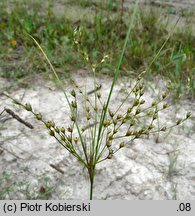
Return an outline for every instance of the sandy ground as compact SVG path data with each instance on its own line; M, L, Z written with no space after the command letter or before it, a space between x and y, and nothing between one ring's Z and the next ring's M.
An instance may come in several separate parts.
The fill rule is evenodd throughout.
M156 135L140 139L128 146L118 152L111 160L107 160L97 166L97 173L95 181L94 199L125 199L129 200L144 199L166 200L169 199L195 199L195 147L194 120L192 117L182 126L173 129L170 134L164 133L159 137L159 142L156 142ZM0 96L0 113L4 107L10 108L35 127L31 130L13 119L9 119L9 116L4 112L0 117L0 180L3 176L3 171L10 173L11 179L18 184L6 195L5 199L28 199L36 196L41 186L45 186L45 177L52 190L49 199L88 199L89 189L89 184L86 170L62 147L50 136L44 126L35 120L31 114L13 105L10 100L3 96ZM69 121L68 109L62 92L56 88L54 84L40 80L29 89L20 89L10 93L14 97L26 102L31 103L34 109L42 113L47 120L54 120L57 124L67 126ZM190 111L194 114L194 102L188 100L179 102L160 115L160 121L170 125L180 117L185 116L186 111ZM111 101L112 110L117 106L125 96L125 92L130 88L132 81L127 78L119 79ZM160 79L154 84L147 83L144 96L146 104L150 104L158 95L158 88L161 92L165 88ZM86 89L89 90L93 89L93 79L89 76L87 72L83 71L72 78L82 87L87 85ZM104 100L108 93L111 82L111 78L99 78L98 82L102 84L101 92ZM73 88L67 79L65 86L66 91L68 92ZM56 166L64 173L60 172L50 166L52 164ZM1 84L6 84L6 80L1 80ZM123 107L124 111L128 106L128 103ZM83 103L81 97L79 103Z
M184 8L189 8L195 6L195 0L140 0L140 2L148 3L151 4L151 3L156 4L154 3L164 5L177 7ZM128 0L125 1L128 2ZM131 2L130 0L129 2Z
M140 7L142 11L150 12L151 8L153 9L163 17L165 17L166 25L168 22L167 29L171 29L176 22L180 14L184 13L185 14L194 14L195 8L195 0L168 0L164 1L160 0L140 0ZM69 0L63 1L59 0L52 3L50 6L56 16L63 16L71 20L75 23L79 23L81 19L82 20L91 23L95 16L97 12L96 4L95 3L99 2L103 3L108 4L108 0L93 0L94 5L90 7L82 7L78 4L67 4ZM188 16L181 16L179 24L177 25L177 29L183 31L183 28L187 25L192 27L191 30L195 35L195 28L193 24L195 21L195 17L194 15L189 18ZM135 4L135 0L125 0L123 5L126 12ZM102 10L102 15L106 17L107 15L106 10ZM117 15L114 11L113 16ZM168 20L166 14L169 14Z

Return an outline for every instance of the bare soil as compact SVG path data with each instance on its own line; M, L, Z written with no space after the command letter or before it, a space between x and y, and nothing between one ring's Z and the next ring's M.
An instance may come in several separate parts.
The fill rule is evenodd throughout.
M95 183L94 199L125 199L129 200L140 199L151 199L158 200L177 199L181 200L188 199L195 199L195 137L194 118L191 118L182 126L173 129L170 134L168 132L161 134L157 143L157 135L146 138L140 139L118 152L113 159L100 163L97 167L97 172ZM44 185L44 178L47 177L49 184L54 188L49 198L54 199L88 199L89 189L89 184L86 171L78 161L74 158L50 136L44 126L35 120L33 116L29 113L13 105L10 100L3 96L0 96L0 112L6 107L11 109L26 121L31 123L35 129L30 129L11 118L8 114L4 113L0 116L0 168L1 166L0 179L4 170L10 173L15 182L20 182L19 186L15 187L6 195L6 199L20 199L31 198L37 194L41 186ZM67 126L69 121L68 108L62 92L52 83L41 80L28 89L20 89L14 92L10 92L13 97L21 100L25 103L31 103L35 110L43 114L45 119L53 120L58 124ZM160 121L169 125L176 121L180 117L185 116L186 111L190 111L194 114L194 102L186 100L172 106L165 112L160 115ZM127 77L119 80L114 92L111 103L113 110L121 102L133 81ZM165 87L164 82L156 80L156 83L147 83L144 97L148 105L159 95L158 90L162 91ZM89 90L93 90L93 80L86 71L81 71L80 73L76 73L73 78L80 86ZM104 100L108 94L111 82L110 78L98 78L98 82L102 84L101 92ZM65 84L66 91L69 92L72 88L68 79ZM29 183L28 192L29 197L27 197L25 190L27 182ZM83 101L80 97L79 102L82 108ZM128 106L128 102L123 108L125 110ZM5 83L5 80L0 80Z

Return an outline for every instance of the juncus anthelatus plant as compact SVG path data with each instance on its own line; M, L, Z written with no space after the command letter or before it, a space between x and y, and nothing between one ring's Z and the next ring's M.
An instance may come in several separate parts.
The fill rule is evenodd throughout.
M37 120L42 122L49 131L49 135L56 139L58 143L62 146L83 164L88 172L90 187L89 199L93 199L94 180L96 172L96 168L98 164L111 159L119 150L132 143L135 139L139 139L144 136L158 132L165 131L182 123L191 116L190 115L189 111L184 118L179 120L174 124L170 126L165 125L156 127L156 121L160 112L168 108L168 105L165 101L167 97L167 93L163 92L159 101L155 101L147 107L143 108L145 102L144 97L144 88L142 79L153 63L158 57L161 51L170 37L173 30L170 33L151 63L146 70L139 74L134 85L120 104L113 111L110 105L110 101L113 94L113 90L116 84L120 72L120 68L127 44L130 37L130 32L133 27L138 7L138 0L136 2L130 22L123 48L117 64L112 82L107 99L102 102L101 91L101 86L96 81L96 72L100 65L107 60L108 56L106 54L99 63L92 63L86 51L82 50L82 32L78 27L74 32L74 42L79 52L90 67L93 73L94 88L89 97L74 81L73 83L74 89L70 92L70 96L69 98L60 79L48 57L40 45L35 38L29 35L40 50L45 58L56 78L63 92L70 109L70 121L69 125L59 126L52 121L45 120L42 114L35 112L30 103L24 104L19 101L8 96L17 104L33 114ZM79 104L78 99L79 94L83 96L85 100L85 103ZM80 119L79 110L84 108L85 116L82 115L82 125ZM127 101L129 105L127 110L122 112L122 107ZM130 96L134 99L130 100Z

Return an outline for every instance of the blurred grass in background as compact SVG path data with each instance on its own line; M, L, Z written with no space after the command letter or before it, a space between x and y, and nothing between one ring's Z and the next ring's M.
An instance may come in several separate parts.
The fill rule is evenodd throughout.
M38 74L46 78L48 77L47 66L34 44L25 33L26 32L34 36L45 50L51 61L62 78L66 78L79 68L86 67L74 47L73 33L75 28L79 26L82 28L82 48L88 52L91 60L95 62L100 60L105 53L111 57L109 63L104 64L102 69L99 74L113 75L113 71L123 43L126 35L127 24L128 18L131 13L131 8L122 10L120 1L95 2L87 0L57 1L45 1L39 0L33 1L21 0L9 1L1 0L0 5L0 76L21 85L28 86L28 81ZM155 76L161 75L170 81L170 89L176 98L184 96L193 99L195 94L195 32L193 28L194 13L184 11L182 14L182 20L179 24L177 30L168 42L165 48L158 59L152 66L148 76L149 79ZM134 76L148 66L151 61L165 40L167 36L169 29L174 22L175 16L172 9L148 8L144 6L140 8L136 23L131 34L130 42L126 50L124 59L121 68L123 75Z

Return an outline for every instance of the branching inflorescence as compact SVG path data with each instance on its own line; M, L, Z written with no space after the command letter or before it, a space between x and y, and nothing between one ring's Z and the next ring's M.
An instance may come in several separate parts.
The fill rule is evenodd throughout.
M74 32L74 42L78 51L86 62L90 67L93 73L94 81L94 90L87 93L73 81L72 82L74 88L70 93L70 97L68 97L66 92L64 91L62 83L50 61L40 45L32 36L30 36L41 51L49 64L61 87L70 108L70 120L69 125L58 126L55 122L45 120L42 114L34 111L30 104L24 104L17 100L10 97L14 103L22 107L33 114L37 120L42 122L49 132L49 135L55 138L57 142L61 145L84 165L88 172L90 183L90 200L93 196L93 187L96 168L96 165L108 159L112 159L113 155L126 146L132 143L135 139L139 139L144 136L159 132L165 132L171 128L181 124L190 117L190 112L187 112L185 117L179 120L172 125L162 125L161 127L157 127L155 123L158 118L158 114L169 106L166 102L167 94L166 92L162 93L161 98L157 101L152 102L149 106L145 106L143 77L147 70L140 73L136 80L134 85L120 104L114 109L110 105L110 100L113 93L113 89L117 80L121 63L134 21L137 5L137 3L128 29L124 46L115 71L114 76L107 99L104 101L101 95L101 86L96 81L96 72L99 67L103 63L108 59L108 55L104 55L102 59L99 63L91 63L90 58L87 53L82 47L82 33L80 29L76 29ZM84 98L84 103L79 104L78 99L79 95ZM128 108L125 111L123 105L127 103L129 104ZM156 60L160 52L153 58ZM81 110L84 110L84 114L79 114ZM165 43L164 43L160 50L164 47Z

